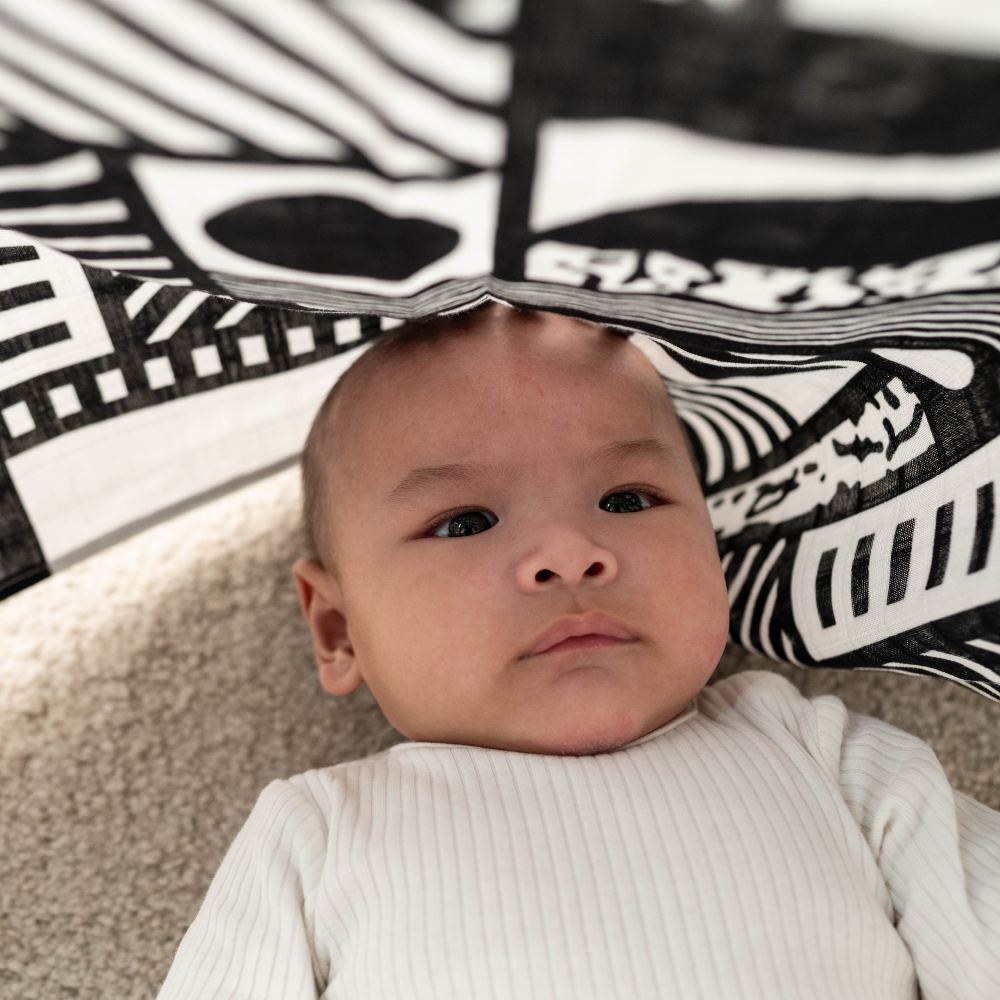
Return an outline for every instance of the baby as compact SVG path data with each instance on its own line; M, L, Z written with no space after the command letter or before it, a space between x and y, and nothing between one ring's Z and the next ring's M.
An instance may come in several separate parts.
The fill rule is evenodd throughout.
M687 438L656 368L623 334L560 315L493 305L388 332L350 367L319 410L303 452L303 517L310 556L291 567L324 691L340 697L366 683L391 725L410 740L380 753L270 783L228 851L172 964L159 998L304 998L711 998L825 1000L1000 997L1000 814L953 789L929 745L896 727L850 711L832 694L808 699L779 674L749 670L708 686L727 642L730 609L716 539Z

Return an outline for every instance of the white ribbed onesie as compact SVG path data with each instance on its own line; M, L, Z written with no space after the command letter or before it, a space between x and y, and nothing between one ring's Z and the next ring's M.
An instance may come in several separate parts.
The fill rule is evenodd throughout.
M572 758L457 745L405 742L369 757L274 781L264 789L216 874L163 984L159 999L389 1000L466 998L600 1000L694 1000L997 1000L1000 996L1000 815L951 787L932 749L920 739L877 719L849 711L835 695L806 698L783 676L748 670L707 686L674 721L614 752Z

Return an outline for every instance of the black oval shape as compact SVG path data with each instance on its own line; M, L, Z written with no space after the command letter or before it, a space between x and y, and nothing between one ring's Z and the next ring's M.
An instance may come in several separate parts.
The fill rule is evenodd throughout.
M204 229L211 238L232 251L265 263L314 273L359 276L396 281L405 279L453 250L459 241L457 231L426 219L389 217L368 205L350 199L321 195L273 198L245 203L222 212L207 221Z

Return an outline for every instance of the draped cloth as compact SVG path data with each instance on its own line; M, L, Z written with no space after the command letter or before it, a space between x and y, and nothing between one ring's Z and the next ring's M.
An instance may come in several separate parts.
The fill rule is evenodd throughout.
M730 593L732 641L770 658L810 668L871 669L941 677L1000 701L1000 532L995 531L1000 423L1000 11L970 0L869 4L854 0L520 0L175 0L163 5L121 0L0 0L0 599L156 522L298 460L313 412L341 372L388 327L492 299L627 329L653 355L692 443Z

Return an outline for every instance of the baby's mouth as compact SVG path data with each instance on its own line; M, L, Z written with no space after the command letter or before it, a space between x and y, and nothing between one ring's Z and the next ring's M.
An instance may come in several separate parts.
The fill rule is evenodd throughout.
M542 656L564 652L570 652L576 650L589 650L615 646L624 645L636 640L626 640L610 636L597 634L589 634L582 636L572 637L564 640L535 655Z

